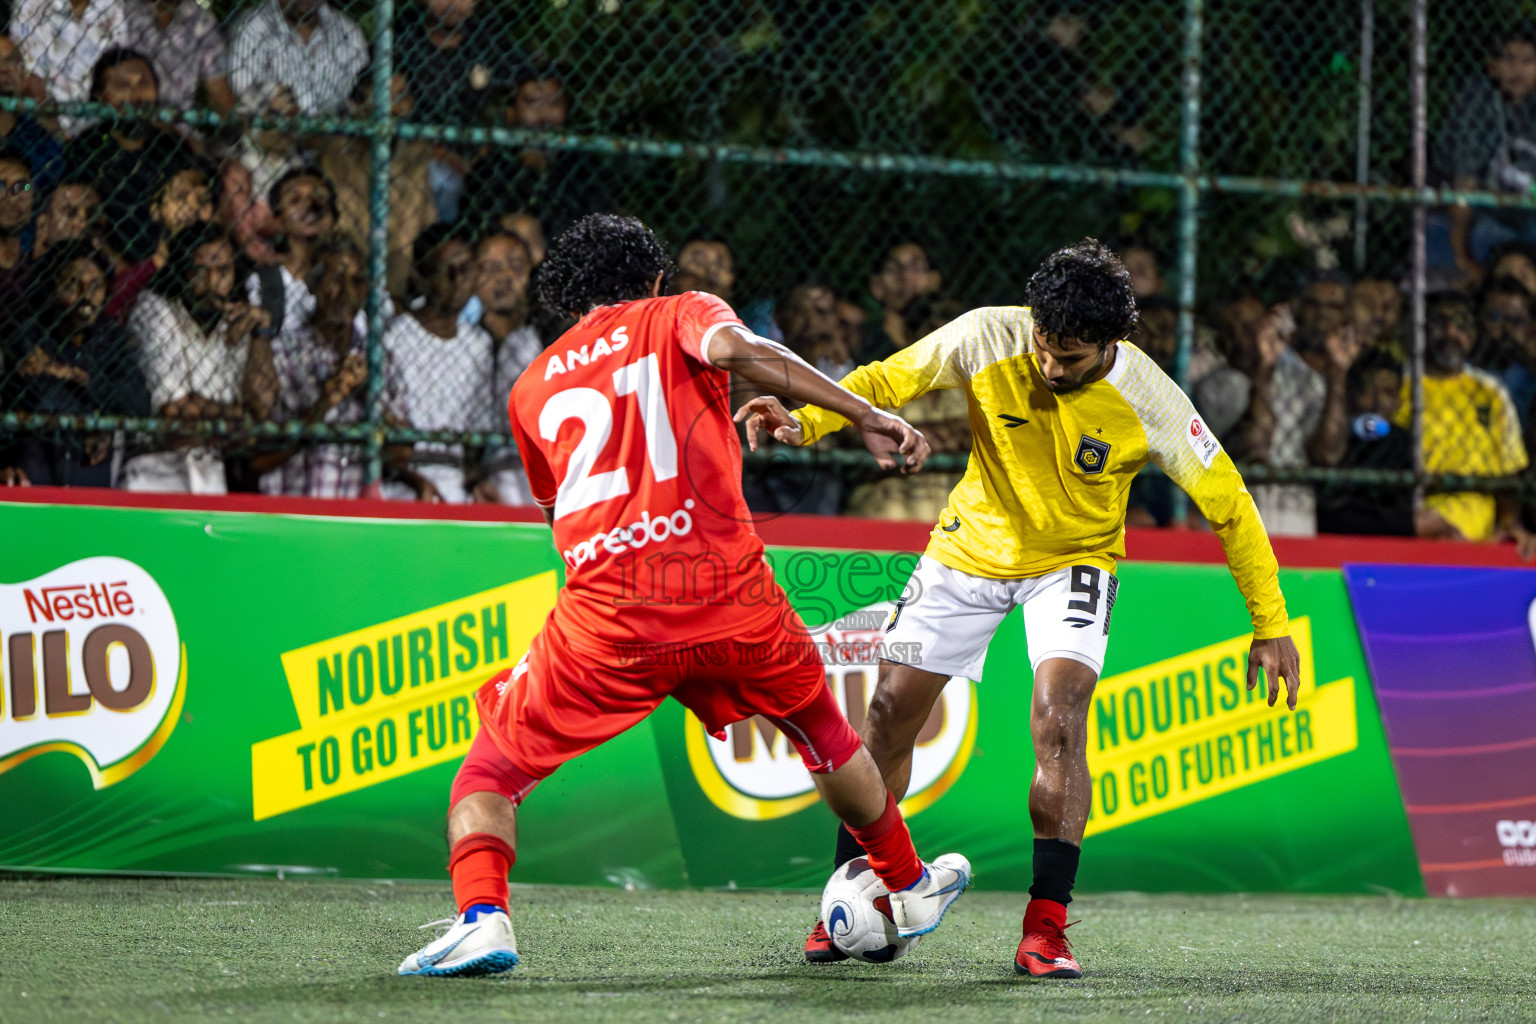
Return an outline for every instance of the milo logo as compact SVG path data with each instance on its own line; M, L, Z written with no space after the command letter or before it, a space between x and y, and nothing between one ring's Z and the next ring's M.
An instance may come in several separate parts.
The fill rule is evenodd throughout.
M691 712L687 717L686 747L693 774L712 803L732 816L750 820L767 820L791 814L814 804L819 797L794 745L764 718L757 717L731 725L724 740L711 738ZM962 774L974 745L977 726L977 706L973 682L955 676L945 688L916 740L909 790L901 806L904 814L914 815L937 801ZM887 602L849 613L816 634L828 685L855 729L861 728L877 683L879 659L888 655L882 640L883 627L895 607ZM920 651L889 652L890 658L920 665Z
M71 752L85 764L97 789L119 781L153 758L174 728L184 694L184 662L174 614L161 588L145 570L122 558L99 556L76 561L27 582L0 585L0 774L34 756L51 752Z

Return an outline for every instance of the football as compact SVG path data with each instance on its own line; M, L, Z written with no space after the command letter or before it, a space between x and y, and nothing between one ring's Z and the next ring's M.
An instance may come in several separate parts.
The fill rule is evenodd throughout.
M899 938L892 915L889 892L870 866L867 859L862 857L851 861L835 870L824 889L821 906L822 919L835 946L854 959L868 963L889 963L902 957L918 946L921 936L908 939Z

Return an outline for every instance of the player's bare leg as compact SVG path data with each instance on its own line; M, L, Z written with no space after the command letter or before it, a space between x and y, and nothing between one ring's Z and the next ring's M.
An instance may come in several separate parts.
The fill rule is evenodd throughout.
M880 786L879 800L890 799L893 804L904 796L910 781L912 751L917 737L948 677L893 662L881 660L878 682L863 728L864 757ZM832 943L823 922L818 921L806 943L806 958L812 962L833 962L847 958ZM838 813L846 824L838 829L835 862L836 868L864 855L864 849L848 825L857 819ZM857 757L844 768L850 768L858 761Z
M500 791L476 790L461 794L449 812L447 826L450 873L459 914L446 932L400 964L399 974L443 977L480 975L510 970L519 962L510 918L508 874L515 859L516 835L516 803ZM467 764L473 767L476 752L473 747Z
M887 787L899 800L904 798L910 785L913 752L918 737L950 677L904 664L881 660L876 689L865 719L863 737Z
M879 667L877 686L866 715L862 731L862 738L885 785L898 801L904 798L910 783L913 750L918 736L949 677L900 663L882 660ZM861 855L861 849L847 829L838 830L835 867Z
M899 934L910 938L936 929L946 911L970 883L970 863L958 854L944 854L928 865L918 859L909 830L866 745L861 742L827 690L819 700L786 720L772 720L789 736L796 737L808 765L829 756L826 766L835 770L813 769L812 777L823 799L844 824L839 833L856 851L839 864L863 857L890 892L890 912ZM848 958L834 944L819 920L805 948L810 962L831 962Z
M485 833L497 836L515 850L516 844L516 807L512 801L496 792L474 792L463 797L449 812L447 827L447 838L450 849L461 840L474 833Z
M1029 888L1032 898L1025 916L1022 940L1016 956L1016 971L1036 977L1081 977L1081 970L1065 939L1066 909L1075 880L1081 844L1091 804L1091 781L1086 757L1088 708L1099 675L1095 669L1074 659L1056 658L1043 661L1035 672L1031 727L1036 763L1029 804L1034 831L1034 884Z

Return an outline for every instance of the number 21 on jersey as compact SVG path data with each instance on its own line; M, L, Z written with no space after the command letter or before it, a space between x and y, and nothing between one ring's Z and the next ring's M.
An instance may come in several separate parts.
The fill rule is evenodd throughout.
M564 422L573 419L580 420L584 433L572 452L557 488L554 515L556 520L595 504L631 493L631 483L626 466L595 474L591 470L613 434L616 401L634 394L644 430L647 457L655 482L669 481L677 476L677 446L670 419L657 355L652 353L613 372L614 400L593 387L574 387L556 393L547 400L539 414L538 427L542 439L554 443Z

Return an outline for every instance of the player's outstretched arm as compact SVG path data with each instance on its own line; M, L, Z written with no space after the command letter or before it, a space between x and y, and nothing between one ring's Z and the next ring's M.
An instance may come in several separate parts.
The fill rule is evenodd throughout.
M900 468L903 473L917 472L931 451L922 434L901 418L878 408L832 380L785 347L734 326L720 330L710 341L707 357L714 366L731 372L757 388L829 410L845 418L859 429L865 444L882 468ZM803 444L801 427L776 398L764 396L746 403L735 415L736 422L747 421L748 444L755 450L758 429L765 430L785 443Z

